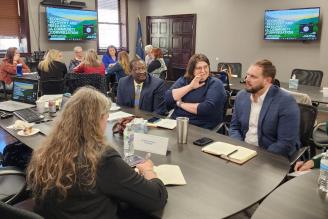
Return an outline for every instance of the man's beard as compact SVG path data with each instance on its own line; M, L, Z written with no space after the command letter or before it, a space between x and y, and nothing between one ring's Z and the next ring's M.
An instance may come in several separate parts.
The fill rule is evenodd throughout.
M260 85L250 88L245 87L247 88L245 88L247 92L254 94L258 92L259 91L264 88L264 85Z

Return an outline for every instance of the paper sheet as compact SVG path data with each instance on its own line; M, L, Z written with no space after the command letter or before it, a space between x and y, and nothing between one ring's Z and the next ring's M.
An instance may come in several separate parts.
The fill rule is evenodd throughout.
M169 129L173 129L175 128L177 124L176 120L170 119L161 119L159 122L155 123L157 126Z
M108 121L113 121L124 118L131 116L133 116L132 114L126 113L122 111L117 111L119 112L113 112L112 114L112 111L109 115Z

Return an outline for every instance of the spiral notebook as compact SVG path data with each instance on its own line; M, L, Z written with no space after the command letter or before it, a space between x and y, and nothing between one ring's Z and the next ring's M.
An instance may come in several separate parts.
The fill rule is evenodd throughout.
M202 148L202 151L211 154L216 155L224 159L240 164L242 164L249 160L257 155L257 151L253 150L240 146L238 146L223 142L215 142L211 144Z

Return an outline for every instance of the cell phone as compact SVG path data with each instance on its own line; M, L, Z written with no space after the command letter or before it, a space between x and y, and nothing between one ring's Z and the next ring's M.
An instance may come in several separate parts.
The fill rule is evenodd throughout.
M142 157L138 155L133 155L129 156L124 159L130 167L135 167L136 165L145 161L145 158Z
M204 146L214 141L212 140L214 139L206 138L208 137L204 137L199 139L198 139L193 142L193 144L200 146Z
M161 119L157 117L153 117L147 120L149 123L154 123L160 120Z

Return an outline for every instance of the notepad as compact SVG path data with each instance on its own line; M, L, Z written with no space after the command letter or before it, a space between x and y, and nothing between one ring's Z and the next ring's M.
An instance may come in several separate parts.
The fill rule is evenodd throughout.
M157 122L153 123L147 123L148 126L155 127L159 127L168 129L172 129L171 130L175 128L177 124L176 120L170 119L161 119Z
M185 180L181 170L179 166L175 165L163 164L165 165L155 166L154 165L154 170L156 173L158 178L161 179L165 186L166 185L185 185L187 184Z
M249 149L244 147L238 146L223 142L215 142L211 144L202 148L202 151L208 153L219 156L224 159L240 164L244 163L252 158L257 155L257 151Z

